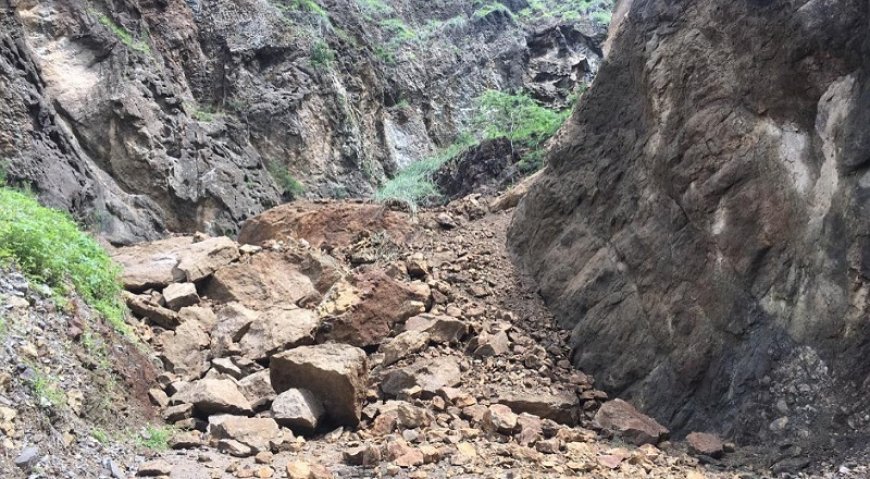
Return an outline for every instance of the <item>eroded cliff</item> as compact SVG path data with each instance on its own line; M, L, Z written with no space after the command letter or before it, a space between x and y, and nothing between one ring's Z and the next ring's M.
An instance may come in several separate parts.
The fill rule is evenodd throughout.
M522 0L492 6L453 0L424 2L340 0L324 2L271 0L52 1L5 0L0 5L0 157L11 182L32 185L46 203L71 211L116 244L156 237L164 231L235 232L243 220L292 196L338 197L371 195L373 188L400 168L450 143L467 122L473 100L487 89L525 88L545 103L564 106L575 85L590 81L599 61L604 30L586 18L543 17L519 14L530 5Z
M610 392L626 397L678 431L715 428L742 441L761 440L791 444L813 441L830 445L829 433L866 431L869 362L870 218L870 77L867 1L777 1L695 2L637 0L617 7L619 27L595 84L563 133L567 141L551 156L549 167L517 210L508 239L519 261L539 282L540 291L565 328L573 329L573 363L596 376Z

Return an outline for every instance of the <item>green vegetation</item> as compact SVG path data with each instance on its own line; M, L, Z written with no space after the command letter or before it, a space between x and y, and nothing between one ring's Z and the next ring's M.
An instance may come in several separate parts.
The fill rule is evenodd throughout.
M530 0L528 8L523 9L519 14L521 18L548 17L557 18L564 21L575 21L580 19L584 16L588 17L601 24L605 25L609 24L612 10L615 2L612 0Z
M129 334L129 327L124 320L124 307L120 297L122 288L118 279L120 271L102 247L91 237L79 229L74 221L65 213L41 206L33 196L7 188L0 188L0 261L15 262L29 279L49 285L57 296L61 297L75 290L87 303L100 313L120 332Z
M6 185L8 180L8 172L9 164L8 160L2 159L4 160L0 160L0 187Z
M503 4L499 2L492 2L483 6L475 11L473 15L474 18L482 18L487 16L495 12L500 12L504 13L513 19L514 13Z
M380 21L380 26L385 30L392 35L392 42L403 43L413 41L417 39L417 33L402 20L398 18L391 18Z
M152 425L148 425L137 435L136 440L137 444L152 450L161 451L168 449L168 443L173 434L173 430L168 427L156 427Z
M271 163L268 168L268 171L281 189L284 194L289 195L293 198L297 198L304 194L305 189L303 184L294 177L286 167L276 163Z
M213 112L205 110L201 110L197 109L199 110L194 111L193 116L195 119L201 122L213 122L215 118L215 114Z
M91 436L98 442L104 445L109 443L110 439L107 433L103 429L99 428L94 428L91 432Z
M321 40L317 40L312 44L309 55L311 65L317 68L329 68L334 62L336 58L335 53L325 41Z
M393 13L393 8L385 3L381 0L356 0L357 3L362 10L366 13L372 15L385 16Z
M56 408L63 406L66 402L66 397L63 391L57 385L55 379L43 373L35 367L30 367L34 375L29 382L32 391L41 401L50 405Z
M431 176L445 163L477 143L471 135L461 135L450 147L419 161L415 162L398 172L393 178L389 180L376 192L375 199L380 202L397 201L405 204L414 211L421 202L429 197L438 196L439 193Z
M482 140L509 139L514 150L522 154L518 166L522 171L529 172L539 169L543 163L545 150L542 145L556 133L570 114L572 107L560 112L542 106L525 93L514 94L492 90L481 95L476 102L476 113L472 121L473 126L478 135L462 134L453 145L433 155L416 162L399 171L376 192L375 199L381 202L397 201L408 205L413 211L425 199L440 196L432 176L443 164L462 153Z
M316 16L323 18L327 18L328 14L326 10L314 0L291 0L287 6L291 10L304 12L313 14Z
M144 54L151 54L151 49L147 42L140 40L136 40L131 33L121 26L116 23L110 18L104 14L99 13L97 16L98 21L112 32L126 47Z

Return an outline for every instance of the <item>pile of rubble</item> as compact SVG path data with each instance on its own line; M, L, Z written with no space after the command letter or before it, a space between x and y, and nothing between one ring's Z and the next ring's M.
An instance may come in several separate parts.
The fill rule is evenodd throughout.
M258 244L239 244L227 238L179 237L116 250L113 257L123 266L128 305L141 321L136 331L155 348L163 371L149 394L167 422L178 428L170 444L179 453L139 467L139 476L167 475L175 468L194 468L189 477L344 477L383 474L414 477L441 476L503 477L506 470L537 476L569 476L592 471L620 474L661 472L662 478L681 467L693 469L698 459L679 453L666 454L655 446L666 440L669 431L621 400L609 401L588 376L571 368L564 346L565 333L555 330L538 298L521 291L502 246L507 214L489 212L473 197L442 211L427 212L415 218L372 205L356 203L293 204L268 212L248 225L240 235ZM704 435L695 453L713 458L727 449L714 436ZM222 459L192 460L193 450L219 452ZM603 440L616 435L620 443Z

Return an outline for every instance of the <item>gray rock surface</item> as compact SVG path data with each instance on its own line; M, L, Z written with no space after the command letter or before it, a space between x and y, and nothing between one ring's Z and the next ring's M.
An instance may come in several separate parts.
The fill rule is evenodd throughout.
M867 409L860 378L867 378L870 330L865 327L870 307L866 299L870 284L870 138L866 125L870 109L868 2L855 0L832 3L802 1L702 3L637 0L622 4L608 60L563 133L565 140L517 209L509 236L511 248L565 328L573 329L573 364L594 375L607 392L625 397L676 430L727 431L740 440L777 435L765 426L778 416L772 407L780 397L804 409L781 434L794 438L797 430L828 430L836 410L854 405L849 421L859 421Z
M308 196L365 196L387 175L449 143L469 120L470 103L487 88L528 86L541 100L563 106L573 86L589 80L598 66L603 29L582 21L539 20L496 12L475 17L476 5L457 0L400 3L383 11L362 13L357 0L339 0L325 5L328 20L304 11L298 3L169 0L142 4L131 0L73 3L51 0L16 2L0 14L0 91L9 92L0 99L0 157L7 159L12 182L32 184L44 202L71 211L114 243L127 244L156 237L163 231L233 233L245 219L301 192L286 191L291 180L300 180ZM416 38L399 40L387 19L405 26ZM317 62L311 52L318 48L334 52L332 61Z

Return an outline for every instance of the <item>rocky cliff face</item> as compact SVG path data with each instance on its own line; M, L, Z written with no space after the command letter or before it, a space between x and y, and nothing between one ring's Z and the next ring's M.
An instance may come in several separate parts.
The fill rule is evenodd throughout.
M487 88L526 88L543 101L562 106L575 85L591 79L599 60L603 30L588 21L538 20L516 14L529 5L523 1L506 2L510 8L487 8L456 0L423 2L238 0L72 1L3 0L0 7L0 157L11 181L31 184L47 203L70 210L96 227L113 243L128 243L157 236L164 230L234 232L241 221L283 200L299 180L310 197L365 196L389 174L451 142L467 120L472 100Z
M564 327L573 329L573 363L592 373L612 392L624 396L676 429L714 428L742 439L779 439L792 444L820 438L813 431L859 431L866 426L869 363L870 219L870 44L867 1L788 1L682 2L635 0L627 9L595 85L569 123L565 143L551 157L550 166L517 210L508 240L520 263L539 281L540 290Z

